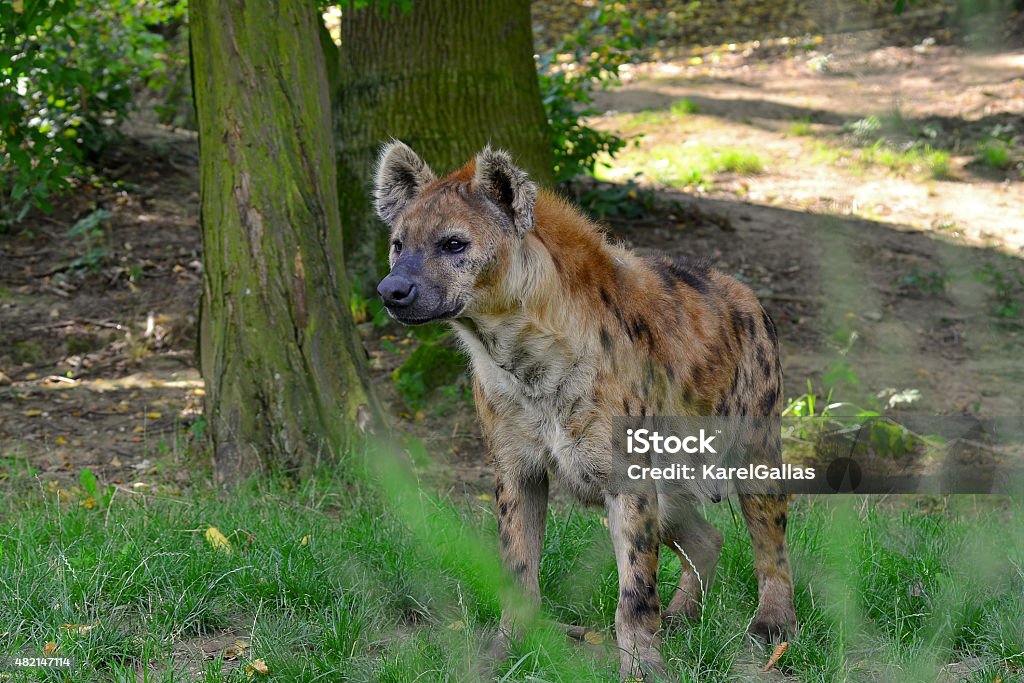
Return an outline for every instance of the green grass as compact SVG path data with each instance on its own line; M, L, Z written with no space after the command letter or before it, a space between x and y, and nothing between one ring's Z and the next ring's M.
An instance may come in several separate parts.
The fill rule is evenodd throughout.
M787 128L786 135L793 137L804 137L812 135L813 131L810 119L805 118L792 121Z
M206 683L250 681L244 665L263 658L274 681L400 681L469 680L496 622L503 581L496 567L496 527L489 503L472 497L457 504L418 489L403 463L386 459L380 485L358 476L359 464L346 462L345 474L325 472L298 486L280 481L249 483L228 496L202 487L188 495L116 493L109 507L81 507L84 491L39 485L14 461L2 463L8 494L0 505L0 644L3 652L39 653L48 641L81 663L61 681L192 681L183 671L198 670ZM1021 502L968 497L880 500L844 497L797 499L789 528L801 632L780 661L778 669L801 681L933 680L939 666L970 659L984 664L974 681L1020 680L1024 671L1024 520ZM749 538L736 508L726 503L707 510L727 541L701 623L665 634L664 653L671 669L684 681L733 681L768 657L762 650L748 654L744 633L758 599ZM549 515L541 579L547 614L611 635L617 592L610 542L599 512L570 509ZM519 644L501 674L509 681L615 681L615 664L542 629ZM190 657L185 653L226 630L241 630L251 645L238 662ZM661 593L667 601L680 569L668 552L662 559ZM204 537L215 526L231 540L230 554L214 548ZM83 633L63 625L92 626Z
M688 117L700 113L699 105L687 98L682 98L673 102L668 109L647 109L623 116L620 123L622 130L631 131L643 128L654 128L679 124L679 119Z
M825 142L816 144L811 154L811 161L816 164L836 166L847 166L851 171L862 172L880 168L897 175L916 175L939 180L945 180L953 177L950 155L947 151L935 149L928 145L918 145L902 148L892 146L884 139L879 139L872 144L858 149L850 149Z
M764 171L764 162L757 154L751 151L728 148L716 153L711 152L708 163L709 168L712 172L719 173L723 172L738 173L746 175L755 175Z
M1012 161L1009 146L1003 141L996 139L990 139L979 147L977 158L982 164L990 168L998 170L1005 170L1011 165Z
M745 175L755 175L764 171L764 160L750 149L713 147L702 145L660 145L647 149L637 149L622 153L615 161L615 170L619 173L637 173L661 183L681 188L705 188L711 185L716 175L727 173L735 173ZM602 178L607 169L599 165L595 176Z
M934 149L927 145L915 145L904 149L893 147L881 139L877 142L861 150L859 162L866 167L880 166L896 174L921 174L936 179L945 179L951 177L950 158L948 152Z
M695 102L688 98L682 98L672 103L670 110L672 114L678 117L682 117L700 113L700 108Z

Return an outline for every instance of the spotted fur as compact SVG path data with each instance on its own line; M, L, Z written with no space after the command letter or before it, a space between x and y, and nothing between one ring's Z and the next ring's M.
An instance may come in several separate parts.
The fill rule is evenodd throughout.
M613 461L612 418L619 415L778 416L782 399L782 378L775 325L747 286L701 262L663 257L643 257L609 243L599 229L568 203L532 183L506 153L487 149L463 168L438 181L402 143L394 143L385 151L378 177L391 181L414 178L406 188L378 187L378 195L393 198L380 213L393 231L392 271L416 285L414 301L388 309L400 322L449 319L472 361L475 397L482 430L496 469L495 502L502 558L534 603L539 605L538 573L550 474L556 477L579 501L606 507L620 580L616 627L623 679L665 670L658 650L662 616L697 618L720 552L723 537L699 513L692 499L668 496L657 489L623 494L608 487ZM740 495L741 508L753 541L760 602L750 630L768 639L784 636L795 628L791 574L785 538L787 501L784 495ZM679 556L684 569L678 590L663 613L657 591L658 554L663 544ZM780 462L779 431L765 428L751 435L746 446L751 458L768 463ZM444 251L450 234L467 245L458 255ZM507 611L501 622L504 633L513 630L516 617Z

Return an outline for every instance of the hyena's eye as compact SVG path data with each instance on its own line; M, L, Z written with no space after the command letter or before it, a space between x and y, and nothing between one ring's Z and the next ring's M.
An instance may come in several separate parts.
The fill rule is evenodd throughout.
M396 255L400 254L402 250L402 242L399 240L395 240L391 243Z
M449 253L460 253L464 251L468 243L456 238L450 238L442 246L443 250Z

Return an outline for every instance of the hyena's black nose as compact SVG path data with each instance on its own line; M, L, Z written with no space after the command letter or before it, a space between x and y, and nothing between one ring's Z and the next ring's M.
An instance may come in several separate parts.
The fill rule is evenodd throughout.
M379 284L377 290L385 305L389 307L402 307L407 306L412 303L416 296L416 285L408 278L399 274L388 274Z

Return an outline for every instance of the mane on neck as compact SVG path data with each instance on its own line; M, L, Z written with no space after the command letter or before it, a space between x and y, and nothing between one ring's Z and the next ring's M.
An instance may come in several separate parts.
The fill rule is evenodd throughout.
M534 229L525 236L522 243L510 251L500 269L504 274L493 290L493 313L506 313L516 309L540 322L547 322L552 326L570 323L583 324L580 314L600 303L600 291L614 289L616 285L616 249L608 244L601 229L570 204L551 192L541 191L536 204Z

